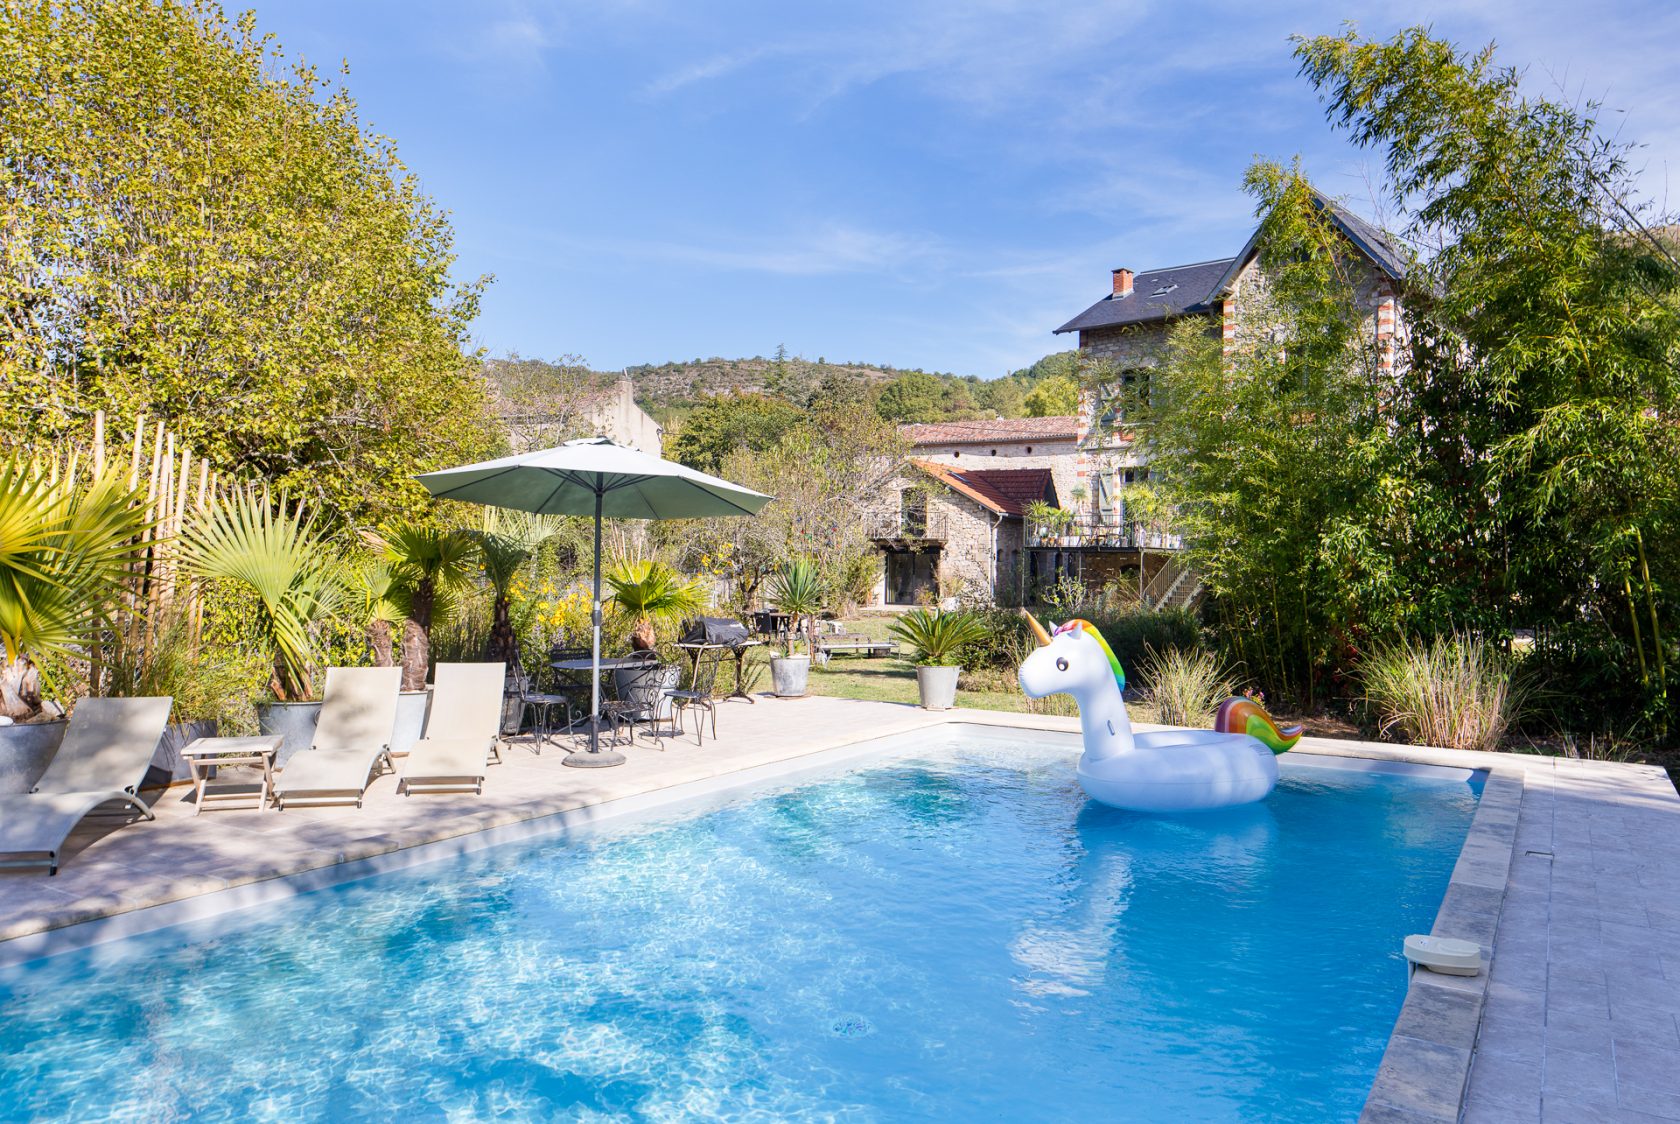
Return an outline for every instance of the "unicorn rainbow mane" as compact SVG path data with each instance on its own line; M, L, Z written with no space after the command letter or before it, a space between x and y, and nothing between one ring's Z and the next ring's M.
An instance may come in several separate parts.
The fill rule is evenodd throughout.
M1073 631L1082 631L1092 637L1105 655L1114 673L1118 687L1123 693L1126 686L1125 673L1120 663L1107 642L1098 629L1084 619L1072 619L1055 628L1052 635L1057 636Z

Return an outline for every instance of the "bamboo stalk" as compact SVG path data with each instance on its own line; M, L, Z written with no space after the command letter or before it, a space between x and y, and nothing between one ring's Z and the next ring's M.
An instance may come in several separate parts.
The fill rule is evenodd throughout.
M93 470L96 478L103 475L105 467L105 414L103 408L95 411L94 422L93 447Z

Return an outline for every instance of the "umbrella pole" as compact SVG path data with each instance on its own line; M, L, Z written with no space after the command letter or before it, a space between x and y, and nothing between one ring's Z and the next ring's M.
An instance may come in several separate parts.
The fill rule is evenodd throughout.
M594 553L592 620L591 714L589 720L589 745L587 750L569 753L562 763L575 767L603 767L624 764L625 756L615 750L603 752L599 745L599 730L601 719L601 695L600 678L602 623L602 534L604 479L597 473L595 490Z
M590 740L590 753L599 753L598 739L600 716L600 670L602 623L602 582L601 563L602 541L602 513L603 499L598 476L595 496L594 535L593 601L592 610L592 698Z

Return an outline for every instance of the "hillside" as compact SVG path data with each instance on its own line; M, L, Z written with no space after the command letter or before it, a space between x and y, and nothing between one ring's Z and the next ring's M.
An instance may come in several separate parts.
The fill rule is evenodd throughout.
M718 357L628 367L638 403L664 425L676 423L704 398L733 393L769 394L805 406L820 386L860 382L875 400L892 388L881 408L889 417L909 403L910 411L896 420L941 421L993 416L1024 417L1026 396L1043 378L1073 373L1072 352L1056 353L1009 375L991 379L860 362L840 363L789 355L779 350L777 356L729 359ZM611 385L618 374L593 370L567 358L554 363L514 357L486 360L485 373L492 383L500 412L558 411Z

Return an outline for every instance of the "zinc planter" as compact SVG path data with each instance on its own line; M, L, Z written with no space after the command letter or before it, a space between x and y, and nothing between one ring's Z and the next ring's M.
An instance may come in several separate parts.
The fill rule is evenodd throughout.
M958 678L962 669L955 666L918 666L916 670L921 706L930 710L947 710L954 706Z
M775 696L784 698L805 696L808 692L808 681L810 665L810 655L795 656L777 656L771 658L772 688Z
M428 688L420 691L404 691L399 694L395 720L390 746L393 755L406 755L423 735L428 718L432 692Z
M182 749L196 739L218 736L218 724L214 719L167 724L154 753L147 783L170 784L191 779L190 768L180 754Z
M27 793L38 781L50 763L62 740L67 724L67 719L59 718L51 721L16 724L0 727L0 796Z
M282 736L282 743L276 755L276 767L282 769L291 756L310 747L322 705L319 701L306 702L267 702L258 704L257 713L260 734Z

